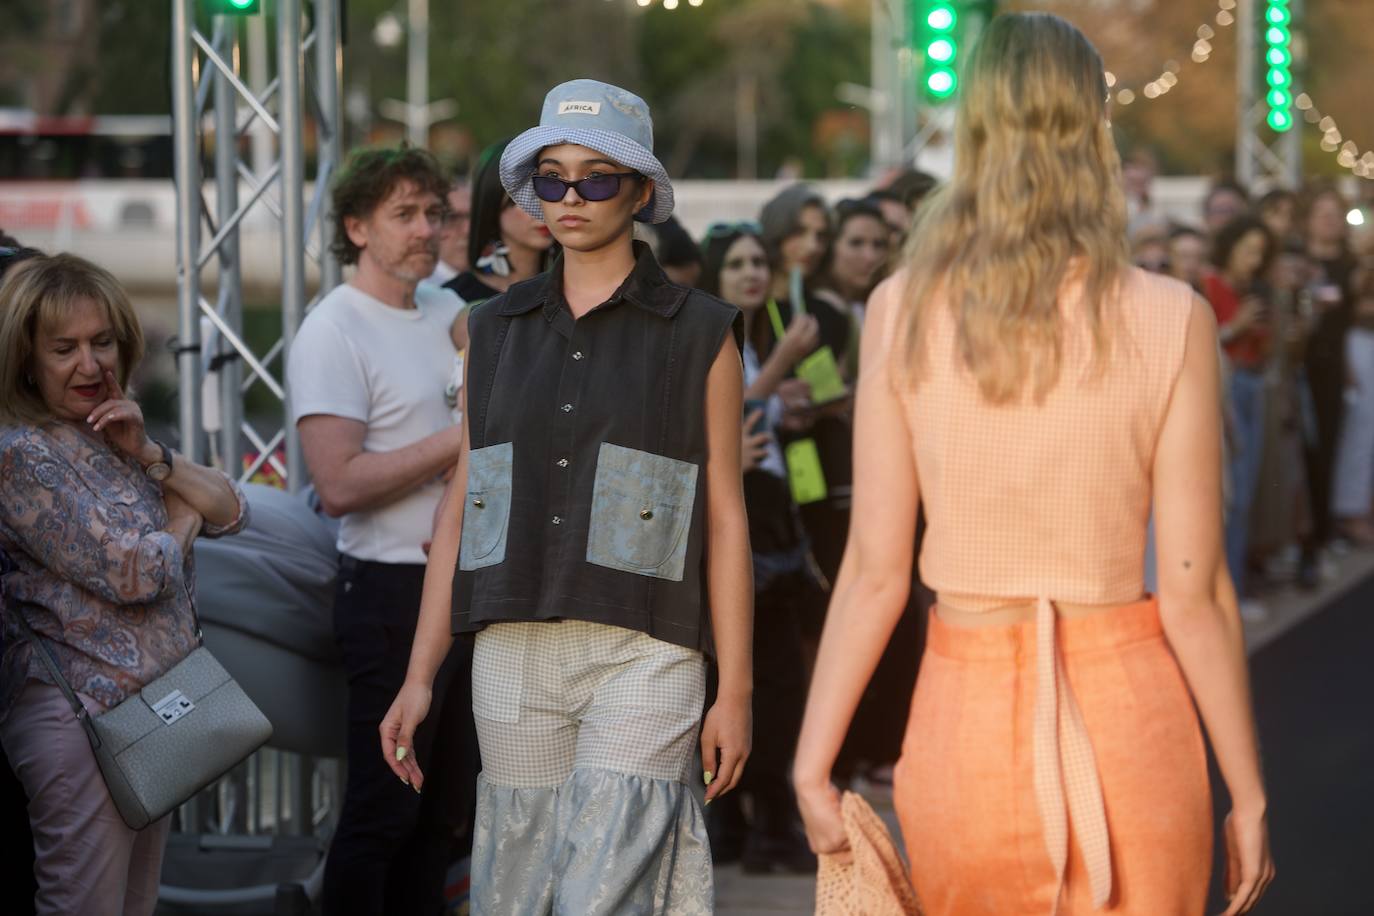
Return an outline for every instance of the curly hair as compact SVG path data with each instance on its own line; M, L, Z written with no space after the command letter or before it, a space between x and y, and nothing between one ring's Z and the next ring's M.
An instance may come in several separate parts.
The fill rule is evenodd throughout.
M335 180L332 190L332 204L334 224L332 251L342 264L350 265L358 263L361 250L349 237L345 222L348 218L365 219L402 183L414 184L419 190L433 192L445 205L450 184L434 156L427 151L403 144L398 148L376 148L359 150L352 154Z

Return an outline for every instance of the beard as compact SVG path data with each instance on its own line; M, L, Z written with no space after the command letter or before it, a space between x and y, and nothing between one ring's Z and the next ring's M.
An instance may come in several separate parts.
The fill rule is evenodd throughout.
M386 264L386 272L395 278L410 283L417 283L428 278L432 274L437 263L437 244L411 249Z

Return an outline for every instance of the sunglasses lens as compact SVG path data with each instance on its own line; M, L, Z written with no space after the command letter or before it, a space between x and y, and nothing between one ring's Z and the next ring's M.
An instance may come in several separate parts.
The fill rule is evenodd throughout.
M533 176L532 181L533 189L538 197L545 202L560 202L564 197L568 186L559 179L548 176Z
M620 184L620 175L598 175L582 179L578 184L578 192L587 201L602 201L612 198L618 193Z

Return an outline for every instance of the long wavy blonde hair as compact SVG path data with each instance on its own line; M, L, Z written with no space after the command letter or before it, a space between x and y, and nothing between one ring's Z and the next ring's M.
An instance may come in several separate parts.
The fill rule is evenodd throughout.
M947 301L956 322L958 355L992 404L1020 400L1029 386L1037 403L1058 383L1066 334L1058 303L1066 276L1082 269L1083 306L1093 345L1095 367L1100 368L1110 350L1109 315L1128 255L1120 161L1107 120L1107 90L1102 60L1088 39L1069 22L1045 12L1000 15L988 24L969 57L956 116L954 167L951 182L930 196L921 208L905 255L907 372L916 381L922 374L930 302Z

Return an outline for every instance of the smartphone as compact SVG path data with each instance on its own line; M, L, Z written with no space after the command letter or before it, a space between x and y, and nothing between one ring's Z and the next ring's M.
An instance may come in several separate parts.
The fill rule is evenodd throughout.
M743 403L743 416L746 421L755 411L762 411L763 415L756 421L754 426L749 431L752 433L758 432L766 426L767 401L762 399L746 399Z

